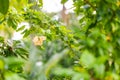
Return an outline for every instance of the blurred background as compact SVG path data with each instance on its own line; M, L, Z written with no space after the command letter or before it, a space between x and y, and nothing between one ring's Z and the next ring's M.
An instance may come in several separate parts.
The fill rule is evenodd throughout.
M120 47L120 33L119 35L120 27L120 0L0 0L0 80L120 80L120 53L119 55Z

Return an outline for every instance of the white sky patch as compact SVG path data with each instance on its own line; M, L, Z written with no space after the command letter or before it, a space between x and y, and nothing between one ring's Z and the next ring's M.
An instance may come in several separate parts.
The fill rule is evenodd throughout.
M62 10L62 7L61 0L43 0L43 11L50 12L48 13L54 12L58 12ZM69 8L72 8L73 7L72 3L73 5L73 1L72 0L68 0L67 3L65 3L66 8L71 10L68 11L71 12L72 11L73 13L73 10Z
M19 40L23 38L23 34L22 36L19 32L14 32L13 37L12 39L15 40Z
M42 66L43 63L40 61L36 63L36 66Z
M60 4L61 0L43 0L43 10L50 13L53 12L57 12L61 10L62 10L62 5Z
M67 0L69 1L65 3L65 7L67 8L68 12L73 12L73 1L71 0Z
M24 30L17 32L15 31L13 35L13 38L11 39L15 40L19 40L23 38L23 35L20 33ZM29 29L30 25L28 23L24 22L23 22L19 24L18 27L19 28L23 26L25 26L25 29L23 30L28 29Z

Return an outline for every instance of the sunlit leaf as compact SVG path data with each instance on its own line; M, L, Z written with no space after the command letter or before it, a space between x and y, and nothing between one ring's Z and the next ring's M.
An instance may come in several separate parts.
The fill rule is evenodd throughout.
M0 70L3 70L4 68L4 62L1 58L0 60Z
M84 51L81 56L80 61L83 66L83 67L90 68L92 65L93 67L93 65L95 61L95 57L90 53L88 51Z
M63 4L67 2L69 0L61 0L62 5Z

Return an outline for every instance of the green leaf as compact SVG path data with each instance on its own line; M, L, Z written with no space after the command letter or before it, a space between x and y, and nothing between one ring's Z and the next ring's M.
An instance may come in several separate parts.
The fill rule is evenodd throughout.
M92 39L88 38L87 41L88 46L93 47L95 45L95 41Z
M105 66L103 64L97 65L97 63L94 67L96 74L97 77L103 78L105 71Z
M90 80L90 75L89 74L85 72L86 73L79 73L75 74L72 78L72 80Z
M0 42L3 42L4 40L4 38L0 36Z
M11 72L7 72L6 74L5 72L5 80L26 80L17 74Z
M95 58L91 53L90 54L87 50L83 52L81 56L80 61L83 66L87 68L91 68L94 62L95 62Z
M43 1L41 0L39 0L39 2L41 5L42 6L43 5Z
M9 18L7 22L8 26L13 27L11 28L16 29L17 27L17 23L14 19L10 18Z
M61 3L64 4L69 0L61 0Z
M25 25L21 27L16 30L17 32L23 30L25 27Z
M4 62L1 58L0 60L0 70L3 70L4 68Z
M30 30L26 30L24 36L22 37L26 37L30 34Z
M5 59L6 64L9 66L11 65L15 65L14 67L16 66L21 66L24 63L24 60L20 58L19 59L15 57L9 57ZM16 65L17 64L17 65Z
M74 75L75 73L72 69L68 68L65 68L58 67L54 68L53 74L57 75L70 76Z
M2 14L6 14L8 10L9 6L9 0L0 0L0 11Z

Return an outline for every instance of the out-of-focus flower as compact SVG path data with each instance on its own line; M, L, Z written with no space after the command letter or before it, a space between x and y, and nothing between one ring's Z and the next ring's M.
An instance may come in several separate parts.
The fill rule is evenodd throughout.
M46 40L46 37L44 36L35 36L33 39L33 40L34 45L38 46L37 45L41 46L42 45L44 40Z
M115 4L118 6L120 6L120 1L119 1Z
M110 36L106 36L106 40L109 41L111 40Z

